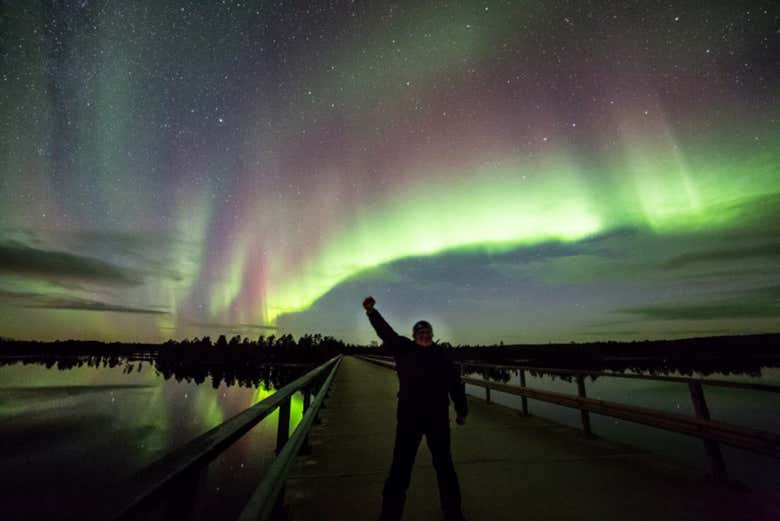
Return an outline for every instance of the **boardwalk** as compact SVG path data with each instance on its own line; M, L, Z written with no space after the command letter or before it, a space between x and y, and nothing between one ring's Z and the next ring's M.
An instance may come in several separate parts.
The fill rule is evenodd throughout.
M469 396L470 415L466 426L452 425L453 454L462 489L464 512L468 520L592 520L761 519L743 494L731 488L714 485L696 473L632 447L582 437L578 431L533 417L525 418L513 410ZM336 375L326 409L322 411L323 423L311 432L312 454L300 457L287 482L286 500L293 521L317 520L377 519L382 487L390 462L394 437L397 378L393 370L347 356ZM429 451L423 440L417 456L404 517L408 521L440 520L436 480Z

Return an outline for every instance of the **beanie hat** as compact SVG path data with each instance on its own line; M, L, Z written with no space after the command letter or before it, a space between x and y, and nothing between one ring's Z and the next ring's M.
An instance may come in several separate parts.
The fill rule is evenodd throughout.
M419 320L421 321L416 322L413 327L413 334L415 334L420 331L425 330L429 330L432 335L433 331L432 327L430 323L424 320Z

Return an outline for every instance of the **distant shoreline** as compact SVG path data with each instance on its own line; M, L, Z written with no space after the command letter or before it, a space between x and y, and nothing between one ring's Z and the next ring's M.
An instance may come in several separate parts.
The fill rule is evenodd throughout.
M577 343L459 346L439 344L450 352L453 359L458 361L566 369L597 370L721 373L760 374L761 368L780 367L780 333L765 334L701 337L685 339L619 342L615 341ZM203 367L250 373L262 365L315 365L339 354L388 355L383 347L356 346L322 335L306 335L296 340L292 335L252 339L235 336L229 340L222 335L214 344L209 337L166 342L161 344L84 341L70 340L53 342L0 340L0 364L37 363L67 367L73 364L63 363L66 359L96 357L112 364L127 362L149 362L162 369L187 373Z
M441 344L457 349L470 348L482 349L491 348L519 349L556 348L576 346L630 345L667 344L691 344L703 342L710 344L714 342L731 342L735 340L747 341L752 344L759 343L780 341L780 332L768 333L703 336L697 336L674 339L644 340L609 340L578 342L559 342L516 344L460 344L454 346L447 341ZM5 346L13 344L40 345L67 345L80 344L90 346L118 346L127 347L132 346L138 349L156 350L165 346L170 343L177 344L187 342L188 339L178 341L171 339L161 343L112 341L108 342L85 339L71 339L50 341L26 339L17 339L0 336L0 356ZM372 348L368 345L352 344L337 340L346 346L354 348Z

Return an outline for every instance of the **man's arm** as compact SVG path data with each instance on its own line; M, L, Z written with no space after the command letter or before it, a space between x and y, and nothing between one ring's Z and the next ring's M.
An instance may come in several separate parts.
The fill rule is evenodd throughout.
M374 308L375 300L369 296L364 300L363 305L371 324L374 328L377 334L389 349L393 350L400 337L385 320L378 311Z
M465 390L465 384L462 380L460 374L460 368L448 359L448 363L450 374L450 378L449 393L454 405L457 416L457 423L462 426L468 413L468 408Z

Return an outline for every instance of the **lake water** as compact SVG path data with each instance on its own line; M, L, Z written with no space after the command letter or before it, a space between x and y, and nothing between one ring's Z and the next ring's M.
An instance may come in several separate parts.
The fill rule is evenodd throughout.
M700 469L703 473L709 470L702 442L697 438L591 413L592 433L605 439L628 444ZM586 394L591 398L656 409L663 411L695 416L687 385L683 383L617 378L600 377L593 381L586 377ZM704 394L712 419L780 434L780 395L773 393L703 385ZM780 460L743 450L721 445L729 477L753 488L777 490L780 485ZM580 411L544 402L528 399L529 413L534 415L577 428L581 428ZM577 395L577 380L567 381L549 376L531 376L526 371L526 385L531 388ZM691 377L780 385L780 368L764 368L759 377L712 374L706 377L694 373ZM492 390L491 401L521 410L521 397ZM484 400L485 392L483 388L467 385L467 394ZM515 373L507 384L520 386L519 374ZM471 373L472 378L481 378Z
M209 380L201 385L162 378L149 363L135 366L129 375L124 365L113 367L83 367L61 371L37 365L0 366L0 472L2 476L2 519L37 519L88 518L92 506L113 491L129 476L167 453L273 393L273 389L221 385L215 389ZM274 458L278 411L265 419L209 464L189 497L190 519L235 519ZM302 395L296 394L291 402L291 432L302 416Z

